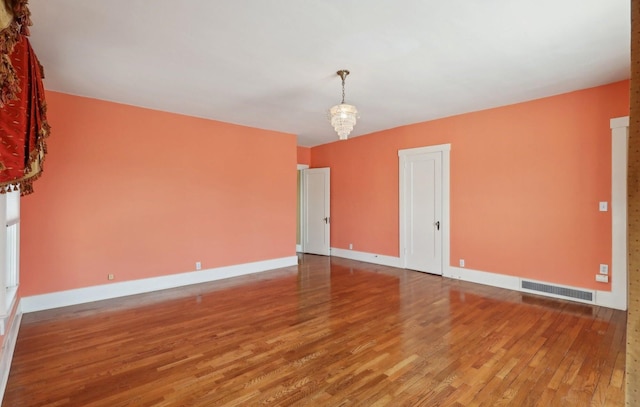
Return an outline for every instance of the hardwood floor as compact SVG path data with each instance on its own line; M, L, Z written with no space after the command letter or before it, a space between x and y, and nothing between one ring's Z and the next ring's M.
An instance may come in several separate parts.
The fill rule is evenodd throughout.
M341 259L304 255L298 268L294 267L184 288L24 315L3 406L237 406L282 405L335 406L616 406L624 405L625 312L538 297L414 272Z

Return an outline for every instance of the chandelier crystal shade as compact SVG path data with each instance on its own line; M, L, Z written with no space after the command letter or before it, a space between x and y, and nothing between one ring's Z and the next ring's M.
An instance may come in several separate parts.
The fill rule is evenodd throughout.
M345 85L345 79L349 72L348 70L341 70L336 73L342 78L342 99L341 103L330 108L329 115L331 124L338 135L340 140L346 140L356 124L357 116L357 110L355 106L344 103L345 93L344 87Z

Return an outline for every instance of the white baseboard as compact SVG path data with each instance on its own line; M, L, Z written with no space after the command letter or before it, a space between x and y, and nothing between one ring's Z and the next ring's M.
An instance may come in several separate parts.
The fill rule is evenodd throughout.
M584 301L577 299L569 298L548 293L538 292L534 292L521 288L521 282L522 278L518 277L487 272L450 266L445 272L443 276L450 278L507 289L566 300L592 304L604 307L622 310L626 310L626 298L613 292L603 291L568 286L537 280L525 279L531 281L585 291L592 291L594 294L594 301Z
M236 265L183 273L115 283L70 290L26 297L21 299L22 312L27 313L85 303L173 288L251 274L284 267L295 266L299 263L297 256L287 257Z
M389 256L351 250L335 248L330 249L331 256L333 256L355 260L370 263L394 267L400 267L400 258L398 257Z
M595 295L596 304L600 306L626 311L627 309L627 299L625 295L627 293L619 294L612 291L602 291L596 290Z
M15 312L15 315L5 337L0 357L0 404L2 404L9 376L13 356L17 340L20 325L22 317L21 303L19 303Z
M520 282L520 278L512 276L494 273L475 270L472 269L449 266L443 271L443 277L446 277L495 287L515 290L519 291Z

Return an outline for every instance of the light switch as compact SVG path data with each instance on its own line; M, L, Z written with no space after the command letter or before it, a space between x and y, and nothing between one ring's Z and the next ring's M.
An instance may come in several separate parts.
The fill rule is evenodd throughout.
M599 202L599 211L605 212L608 211L608 202L604 201L605 202Z
M599 273L603 275L607 275L609 271L608 266L607 264L600 264L599 269Z
M608 276L606 275L597 274L596 277L596 281L606 283L608 282Z

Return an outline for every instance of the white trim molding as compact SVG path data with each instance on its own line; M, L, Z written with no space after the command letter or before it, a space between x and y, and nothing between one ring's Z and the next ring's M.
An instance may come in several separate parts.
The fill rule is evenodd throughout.
M11 325L8 330L7 334L5 335L0 358L0 405L2 403L8 381L12 361L22 317L21 304L20 302L17 306Z
M629 127L629 116L626 116L622 117L614 118L610 119L610 128L612 129Z
M604 292L600 291L548 282L532 279L494 273L450 266L447 275L442 276L448 278L457 279L468 282L480 284L517 291L529 294L591 304L609 308L622 309L619 303L615 302L610 302L602 296ZM521 283L523 280L560 287L592 293L594 300L592 301L581 300L576 298L571 298L554 294L523 289Z
M409 149L398 150L399 162L399 242L399 251L400 267L406 267L406 242L405 231L406 225L405 200L404 195L407 187L403 169L406 162L410 157L421 154L438 152L442 153L442 260L442 270L443 276L446 271L450 260L450 158L451 144L441 144L429 146Z
M400 261L399 257L390 256L344 249L336 248L331 248L331 256L339 257L354 260L375 264L399 268L401 267Z
M17 289L13 294L11 303L6 307L7 311L4 315L0 315L0 335L5 335L7 331L11 328L8 323L12 321L12 316L19 311L13 308L19 303L16 302L18 298L17 295Z
M612 242L612 263L610 269L611 291L596 291L596 298L598 305L623 310L627 309L628 270L627 263L628 250L627 243L627 178L628 136L629 116L610 119L612 143L612 170L611 179L612 183L611 198Z
M519 282L520 278L518 277L494 273L464 268L450 266L445 269L446 271L443 277L469 282L518 291L520 283Z
M298 262L297 256L287 257L255 262L196 271L115 283L88 287L51 293L26 297L21 299L22 312L27 313L56 308L150 292L207 282L293 266L297 266Z

